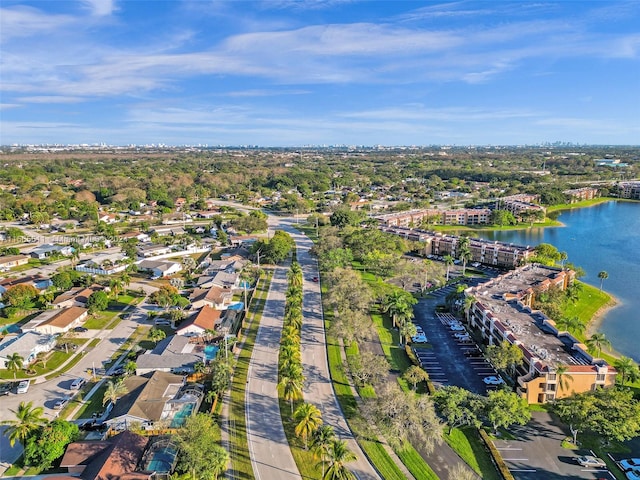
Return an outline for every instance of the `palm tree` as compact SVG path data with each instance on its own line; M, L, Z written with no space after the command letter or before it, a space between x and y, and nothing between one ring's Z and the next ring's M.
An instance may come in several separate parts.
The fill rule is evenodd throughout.
M288 281L290 287L298 288L302 287L303 280L302 275L302 269L299 263L293 262L287 274Z
M570 317L563 317L556 321L556 325L559 329L563 329L571 333L578 334L584 333L585 328L585 324L576 316Z
M346 441L334 439L329 446L327 453L328 467L323 479L326 480L355 480L355 475L347 469L346 464L353 461L357 460L356 455L348 449Z
M594 333L591 337L586 340L585 343L590 353L596 353L599 357L604 347L608 348L612 347L610 342L603 333Z
M622 356L614 361L614 366L617 371L620 378L620 382L623 387L627 381L634 382L640 379L640 370L637 364L630 358L625 356Z
M113 405L115 405L118 399L125 394L128 393L128 389L124 382L124 378L120 378L114 382L113 380L109 380L103 398L103 406L110 402Z
M150 340L154 341L154 342L157 346L157 343L165 338L166 338L166 333L161 329L154 327L152 328L151 328L148 335Z
M600 280L600 289L602 292L603 285L603 281L607 279L609 276L607 272L605 271L600 271L597 276Z
M327 458L329 448L331 444L335 439L335 433L333 427L329 425L320 425L314 433L313 432L311 443L311 448L315 458L319 458L322 463L322 478L325 474L325 462Z
M558 365L555 367L555 371L557 379L558 390L560 391L568 389L570 384L568 381L569 380L573 381L573 377L568 372L569 367L565 365Z
M126 270L121 274L120 278L124 287L128 287L129 286L131 282L131 278L128 272Z
M9 410L16 415L16 420L9 420L1 422L0 424L9 426L3 434L9 438L10 445L13 447L16 441L24 442L32 432L42 425L46 423L44 416L44 408L39 406L34 408L32 402L20 402L19 406L17 410Z
M124 372L125 371L127 375L134 375L137 369L137 365L135 361L131 360L130 360L125 364L124 368Z
M461 237L459 244L459 259L462 261L463 267L462 275L465 276L466 266L467 262L472 258L472 254L470 248L470 241L469 237Z
M411 294L400 289L395 289L385 298L383 306L383 311L390 314L392 318L394 327L397 326L399 318L403 318L405 320L413 317L413 305L418 302Z
M403 346L407 337L414 337L417 333L417 328L415 324L409 321L405 321L400 324L399 333L400 338L400 342Z
M14 353L7 356L6 365L6 369L13 371L14 375L14 381L17 377L17 371L23 368L24 364L24 358L18 353Z
M119 292L123 285L123 281L119 278L114 278L110 280L109 285L114 294L115 299L117 300Z
M295 434L303 439L306 451L308 448L308 440L320 426L323 423L320 410L315 405L304 402L296 410L294 414L294 419L298 422L294 430Z
M451 255L448 255L444 256L444 262L446 266L446 280L448 283L449 279L450 272L450 268L454 263L454 259Z
M278 390L282 396L283 399L290 402L291 408L291 413L293 416L293 402L302 398L304 381L304 377L301 365L297 364L296 365L292 365L286 370L282 370L280 374L280 380L277 386Z

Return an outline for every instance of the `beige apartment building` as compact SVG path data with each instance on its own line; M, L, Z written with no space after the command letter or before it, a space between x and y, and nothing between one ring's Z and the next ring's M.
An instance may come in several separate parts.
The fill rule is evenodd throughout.
M496 201L496 209L508 211L517 217L526 212L546 212L546 210L541 206L535 203L540 201L540 196L532 194L519 194L498 198Z
M381 224L388 227L394 226L399 227L418 227L424 220L428 223L444 225L465 225L488 224L490 221L491 209L452 209L448 210L430 209L424 209L422 210L414 210L398 213L381 215L376 217Z
M465 291L465 295L473 297L475 301L469 310L466 319L470 328L478 334L486 345L498 345L506 341L518 346L523 354L523 364L517 368L514 378L518 393L530 403L542 403L603 387L609 387L615 384L616 370L605 361L590 354L585 346L568 332L558 329L555 321L533 307L535 295L552 287L566 289L574 280L575 272L533 264L529 264ZM567 369L560 379L557 372L560 366Z
M590 200L597 197L598 189L593 187L584 187L582 188L566 190L561 193L565 194L569 198L569 202L572 203L584 200Z

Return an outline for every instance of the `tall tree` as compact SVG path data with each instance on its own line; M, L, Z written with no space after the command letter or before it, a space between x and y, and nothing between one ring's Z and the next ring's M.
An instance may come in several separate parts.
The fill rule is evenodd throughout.
M619 375L620 383L623 387L627 381L634 382L638 381L640 378L640 370L637 364L630 358L625 356L622 356L614 361L614 366Z
M157 345L158 342L166 338L166 333L161 329L156 327L152 327L149 331L148 335L149 339L155 343Z
M450 268L454 263L454 259L451 255L448 255L444 256L444 262L446 266L446 280L448 283L449 279L450 273Z
M24 359L19 353L15 352L7 356L6 365L6 369L13 371L14 375L14 381L17 377L17 371L24 367Z
M216 433L217 429L215 420L209 415L200 413L187 419L184 426L176 434L176 438L180 451L180 458L177 469L182 472L189 473L192 479L204 479L215 480L226 470L229 459L229 453L220 446Z
M558 391L565 391L569 389L570 384L569 380L573 381L573 376L568 373L569 367L565 365L557 365L555 368L555 372L557 379Z
M302 438L305 446L306 451L308 448L308 440L322 424L322 419L320 410L315 405L304 402L295 410L294 419L298 422L294 429L296 436Z
M434 402L438 411L446 420L449 427L449 434L454 428L462 426L471 426L480 427L481 423L480 418L483 412L485 400L480 396L462 388L454 386L445 386L437 391L434 395Z
M24 444L28 437L40 427L46 423L44 416L44 407L33 407L33 402L20 402L17 410L8 409L15 415L16 420L7 420L0 423L7 426L4 432L4 434L9 440L11 446L14 447L16 440Z
M27 440L24 451L24 461L25 465L37 466L42 469L49 469L57 459L63 456L67 445L77 439L79 435L79 429L77 424L60 419L56 419L51 422L37 429L34 434L30 435Z
M311 441L311 449L315 458L320 458L322 465L322 478L324 478L325 472L325 462L326 462L331 444L336 439L333 427L329 425L320 425L317 430L313 433Z
M498 429L502 427L508 427L514 424L524 425L531 419L531 414L526 399L520 397L518 394L504 390L496 390L489 393L486 405L486 415L495 433L497 434Z
M103 406L110 402L113 405L115 405L118 399L122 396L129 392L128 390L123 378L120 378L116 380L109 380L107 383L107 387L104 393L102 402Z
M600 280L600 289L602 292L603 286L603 284L604 280L608 279L609 275L608 272L604 271L600 271L597 276Z
M603 348L611 348L611 343L606 337L604 333L599 333L599 332L591 335L585 342L589 352L598 356L600 356Z
M571 333L576 334L580 334L584 332L586 327L584 323L576 316L571 317L562 317L556 321L556 325L559 329L563 329Z
M521 364L524 357L522 351L518 346L507 341L504 341L497 346L492 344L487 348L487 358L493 366L498 369L513 375L517 366Z
M293 416L293 402L302 398L304 382L304 376L302 372L302 367L299 365L295 365L285 371L281 371L280 376L280 380L277 386L277 388L283 399L290 402L291 409L291 413Z
M416 391L418 382L426 381L430 378L429 377L426 371L420 367L416 365L412 365L404 372L402 376L404 380L405 380L413 385L413 390Z
M347 446L346 441L335 439L330 442L330 444L326 455L328 466L323 478L325 480L356 480L355 475L347 468L346 464L357 460L356 456Z
M472 255L470 247L470 241L469 237L464 236L460 238L458 253L459 258L462 262L463 268L462 273L463 277L465 275L467 262L472 259Z

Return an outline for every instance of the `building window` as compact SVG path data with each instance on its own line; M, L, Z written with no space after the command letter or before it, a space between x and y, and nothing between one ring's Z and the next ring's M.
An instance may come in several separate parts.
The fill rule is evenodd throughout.
M549 391L555 392L556 390L556 384L546 384L546 390Z
M596 377L596 381L599 382L604 382L606 377L605 374L597 374Z
M558 376L554 373L550 373L552 374L548 374L548 380L551 381L556 381L557 377Z
M555 394L546 394L546 401L553 401L555 397Z

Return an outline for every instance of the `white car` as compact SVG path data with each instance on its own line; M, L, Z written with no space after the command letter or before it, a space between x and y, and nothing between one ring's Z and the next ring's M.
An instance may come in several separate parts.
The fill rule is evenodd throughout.
M624 459L619 462L621 467L623 470L640 469L640 458L631 458L629 459Z
M451 324L450 329L451 331L455 331L459 332L461 331L465 331L465 328L461 325L454 325L456 324L452 325Z
M606 468L606 463L601 459L592 455L586 455L577 457L578 464L584 467L593 468Z
M640 469L633 469L625 472L625 475L628 480L640 480Z
M499 385L504 383L504 381L502 378L495 376L489 376L484 378L483 377L483 382L487 385Z
M29 388L30 384L29 380L22 380L24 381L20 381L17 387L16 392L18 394L22 394L27 393L27 392Z
M418 334L418 335L412 337L412 342L415 343L427 343L428 341L427 337L423 334L422 335Z

